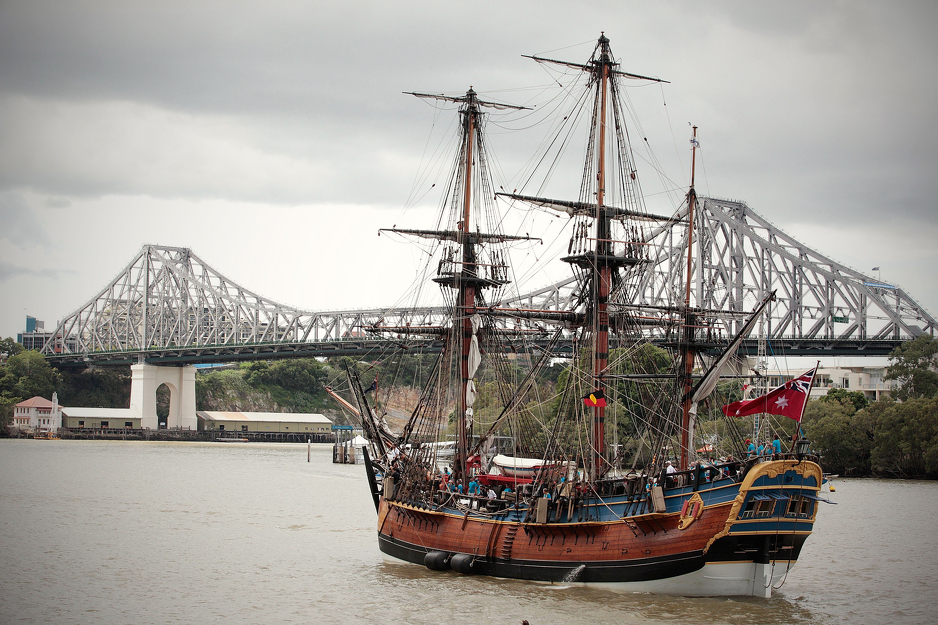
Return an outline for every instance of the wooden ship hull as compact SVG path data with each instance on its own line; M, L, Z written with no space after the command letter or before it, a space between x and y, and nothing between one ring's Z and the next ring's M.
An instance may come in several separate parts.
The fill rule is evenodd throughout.
M378 499L378 543L383 554L438 570L452 569L460 573L550 582L610 584L623 590L696 595L749 595L767 597L796 562L805 541L812 531L822 479L819 465L809 460L787 459L755 463L740 481L730 478L664 490L664 512L649 510L648 499L623 495L560 503L549 510L548 521L529 520L528 510L511 504L442 493L445 502L429 506L408 502L407 497ZM701 504L693 518L695 502Z

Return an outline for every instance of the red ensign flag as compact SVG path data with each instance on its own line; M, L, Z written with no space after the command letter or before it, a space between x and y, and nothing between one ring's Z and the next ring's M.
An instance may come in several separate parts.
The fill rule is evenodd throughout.
M723 412L726 416L743 416L762 413L785 416L800 423L817 368L789 381L773 390L767 394L754 399L738 401L721 407Z

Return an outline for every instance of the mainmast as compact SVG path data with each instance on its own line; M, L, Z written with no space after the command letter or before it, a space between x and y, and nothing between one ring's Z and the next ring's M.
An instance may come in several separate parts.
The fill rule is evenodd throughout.
M616 240L612 228L613 221L622 221L625 225L631 218L669 221L669 217L650 215L640 209L642 202L629 149L625 138L618 83L620 78L667 82L657 78L622 71L611 52L609 39L602 34L590 59L585 65L532 56L534 60L580 69L589 75L589 87L595 90L588 154L579 202L565 202L515 194L501 194L515 199L564 211L577 220L570 246L571 254L561 259L579 269L590 297L582 327L591 334L590 395L604 398L607 385L606 380L609 361L609 298L619 269L642 262L642 255L626 225L623 240ZM604 399L594 403L590 416L589 477L595 480L606 471L605 426L606 408ZM613 183L621 186L621 195L614 199L627 204L623 207L607 206L607 184L610 178L607 156L612 157L620 171ZM587 241L588 220L592 221L593 236ZM621 254L615 250L616 242L622 247Z
M609 40L602 34L599 42L602 49L595 68L599 75L601 95L598 141L597 197L595 218L596 222L596 262L593 266L596 309L594 333L595 339L592 376L595 388L605 395L605 385L604 375L608 364L609 348L608 330L609 326L608 299L611 286L612 264L604 259L611 257L611 223L604 206L605 190L605 145L609 70L612 63L609 47ZM594 478L603 474L605 457L605 401L594 407L592 418L591 473Z
M462 111L464 131L464 160L465 164L463 208L463 218L457 229L457 243L462 247L462 271L457 274L456 285L458 292L458 300L454 316L454 331L460 355L460 395L456 458L456 465L460 470L457 478L468 477L468 434L467 421L471 407L468 397L471 379L474 372L470 370L470 350L472 346L473 330L472 316L476 313L475 304L477 289L477 271L474 245L468 236L471 224L473 137L480 113L475 91L470 87L465 97L465 106Z

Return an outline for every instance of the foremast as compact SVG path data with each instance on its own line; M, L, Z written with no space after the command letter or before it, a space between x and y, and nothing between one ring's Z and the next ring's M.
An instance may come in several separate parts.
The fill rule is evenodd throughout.
M479 249L481 245L531 239L525 236L510 236L497 232L482 232L482 218L473 219L473 204L483 193L492 195L484 165L482 107L524 110L524 107L480 100L471 86L464 96L457 97L411 92L415 96L460 104L461 136L457 169L453 182L452 208L459 212L452 230L414 230L392 229L388 231L455 243L455 255L452 248L447 248L440 262L435 282L455 291L452 320L447 348L459 357L458 408L456 418L456 450L453 467L457 481L468 476L468 451L474 389L473 375L479 364L478 334L481 322L478 313L482 290L508 284L506 264L497 252L486 259L480 258ZM474 164L478 161L479 172L474 172ZM481 188L474 194L473 189L477 186Z

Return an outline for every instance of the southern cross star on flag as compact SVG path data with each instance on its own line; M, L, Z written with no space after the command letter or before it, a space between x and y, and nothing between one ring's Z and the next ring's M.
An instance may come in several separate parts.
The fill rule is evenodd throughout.
M764 413L789 417L794 420L800 422L806 405L817 369L816 368L802 375L781 385L765 395L749 400L742 400L723 406L722 410L725 416L743 416Z

